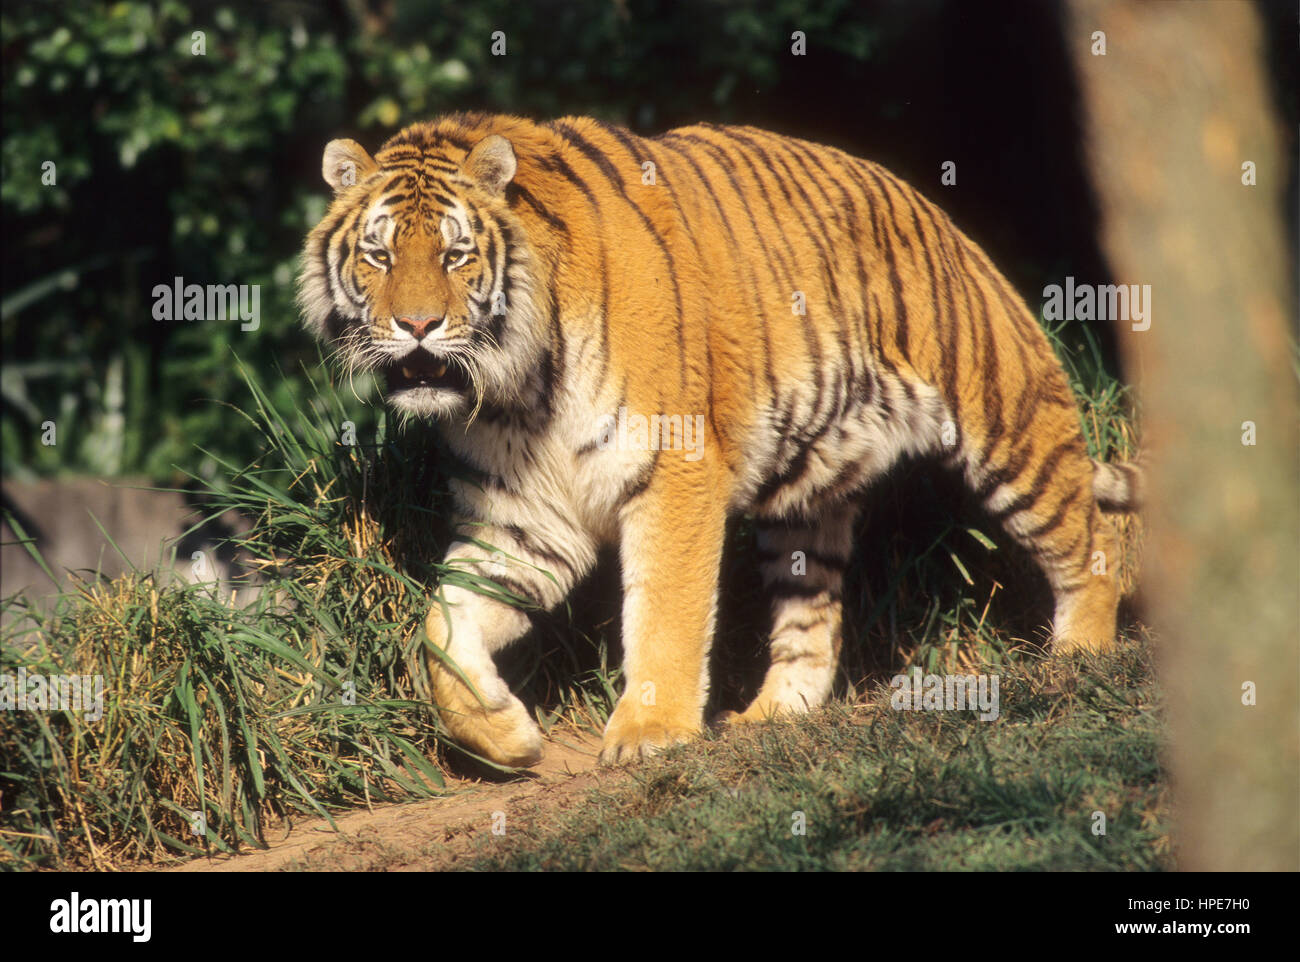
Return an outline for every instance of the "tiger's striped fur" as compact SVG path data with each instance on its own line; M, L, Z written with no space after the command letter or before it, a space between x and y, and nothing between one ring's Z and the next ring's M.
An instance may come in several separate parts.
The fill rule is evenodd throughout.
M352 141L333 141L325 151L324 172L336 201L305 243L299 298L308 328L335 344L348 365L388 375L390 404L409 415L439 418L448 446L475 478L452 483L467 536L499 547L495 556L466 541L452 546L447 557L478 566L512 592L552 608L591 567L601 543L617 543L622 561L626 690L606 728L602 759L613 763L691 736L702 724L726 518L742 511L757 517L763 578L773 595L772 667L743 721L816 706L830 691L839 651L841 575L850 556L856 494L905 455L936 456L960 472L995 517L1039 561L1055 592L1054 649L1105 649L1114 637L1116 535L1100 512L1134 507L1138 478L1129 468L1090 461L1068 380L1034 317L989 260L937 207L881 167L835 150L753 129L697 125L647 139L584 117L541 124L506 116L458 115L404 129L372 158ZM529 764L541 757L540 733L495 670L491 656L528 629L522 612L454 586L444 586L425 627L432 645L452 656L474 692L436 656L429 660L435 698L451 733L503 764ZM694 457L677 433L677 423L704 427ZM663 416L652 433L623 432L639 416ZM1112 563L1094 575L1096 551Z

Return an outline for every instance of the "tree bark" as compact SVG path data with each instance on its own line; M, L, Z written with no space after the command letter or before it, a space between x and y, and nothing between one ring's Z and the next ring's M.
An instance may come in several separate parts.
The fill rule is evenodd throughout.
M1295 870L1300 867L1300 460L1293 322L1296 308L1285 227L1287 167L1281 131L1267 81L1265 38L1257 8L1247 3L1144 3L1131 0L1073 0L1067 30L1083 96L1090 161L1102 217L1102 241L1116 283L1151 285L1151 326L1143 332L1121 323L1119 346L1140 393L1144 446L1150 453L1149 535L1142 578L1172 733L1168 757L1174 789L1176 856L1182 870ZM1105 32L1106 54L1094 55L1094 31ZM1256 186L1243 185L1243 164L1253 162Z

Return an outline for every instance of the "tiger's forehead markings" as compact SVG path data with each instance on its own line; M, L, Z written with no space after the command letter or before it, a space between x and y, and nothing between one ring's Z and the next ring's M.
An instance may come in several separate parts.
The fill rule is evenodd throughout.
M388 208L397 222L396 233L401 236L414 229L431 229L435 223L448 243L459 237L471 235L470 224L476 231L482 228L482 220L458 198L472 184L462 175L460 163L444 154L427 154L404 146L399 155L384 157L381 173L389 176L376 190L374 208Z
M448 245L459 239L470 237L483 230L483 222L477 211L458 196L471 184L460 175L458 166L444 160L439 165L456 172L456 176L433 174L417 165L397 165L405 169L381 171L389 177L378 184L365 217L362 238L369 243L390 243L394 237L401 237L415 231L439 231Z

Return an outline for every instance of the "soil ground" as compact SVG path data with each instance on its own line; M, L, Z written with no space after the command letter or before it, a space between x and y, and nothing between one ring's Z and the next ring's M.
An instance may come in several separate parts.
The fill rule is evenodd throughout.
M447 796L418 802L387 804L335 817L336 831L323 818L300 823L264 850L244 854L203 856L162 871L183 872L349 871L423 871L449 869L474 846L476 840L493 832L495 813L504 813L508 833L509 819L526 810L532 815L577 804L589 788L623 776L617 771L596 772L599 739L585 732L555 730L547 741L544 760L528 774L498 783L479 778L447 778Z

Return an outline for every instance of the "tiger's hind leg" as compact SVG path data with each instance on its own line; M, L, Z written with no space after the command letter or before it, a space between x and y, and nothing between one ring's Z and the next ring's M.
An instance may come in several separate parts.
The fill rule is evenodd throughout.
M1055 604L1052 649L1057 655L1079 650L1096 652L1109 649L1114 644L1118 599L1118 542L1115 530L1101 512L1093 490L1094 468L1077 425L1062 418L1054 432L1045 425L1005 451L1001 464L976 469L976 490L989 511L1019 543L1028 549L1046 575L1053 592Z
M843 504L822 510L811 522L759 521L758 549L764 585L772 599L773 622L770 639L771 664L760 691L746 711L728 720L746 722L759 721L781 714L806 712L824 702L832 687L842 641L842 609L841 594L843 574L851 553L857 505Z

